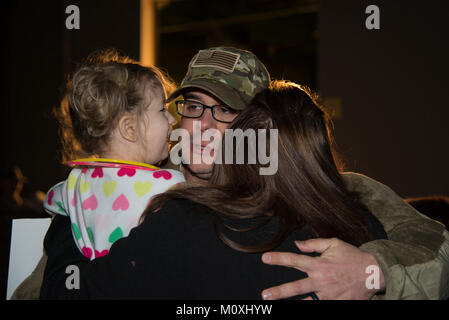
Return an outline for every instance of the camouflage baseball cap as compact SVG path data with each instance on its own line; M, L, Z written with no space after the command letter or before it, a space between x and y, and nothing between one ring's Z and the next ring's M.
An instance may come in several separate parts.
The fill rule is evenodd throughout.
M243 110L258 92L269 87L270 80L270 76L266 68L258 58L252 53L245 50L229 47L215 47L199 51L190 62L187 73L180 86L168 97L167 102L171 101L183 93L186 88L197 88L205 90L213 95L231 108L238 110Z

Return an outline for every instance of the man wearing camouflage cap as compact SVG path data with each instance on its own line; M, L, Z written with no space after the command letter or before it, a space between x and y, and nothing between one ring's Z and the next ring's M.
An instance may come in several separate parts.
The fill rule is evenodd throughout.
M377 240L365 243L359 249L338 239L312 239L296 245L304 252L314 251L322 254L314 259L313 271L307 278L266 290L262 293L264 299L278 299L313 292L321 299L447 299L449 295L449 235L443 226L425 217L408 205L388 187L365 176L352 173L344 173L343 177L349 191L358 192L361 196L361 200L382 223L390 240ZM265 67L255 55L248 51L234 48L218 47L199 51L190 62L187 73L179 88L168 97L169 102L182 95L183 99L176 102L178 112L182 117L180 126L192 135L195 124L199 125L201 132L211 129L215 129L223 133L239 112L245 108L256 94L269 86L270 76ZM265 263L280 265L302 269L304 265L300 255L292 253L272 253L264 254L263 259ZM192 159L186 159L189 164L184 164L184 172L188 182L209 179L213 165L206 163L193 163ZM366 273L368 266L380 267L380 284L378 288L367 288L367 278L371 275ZM211 151L206 148L210 141L202 141L199 145L191 145L193 153L202 154Z
M201 132L211 129L217 130L222 134L232 121L240 110L245 108L256 94L269 86L270 78L268 71L255 55L248 51L232 48L221 47L202 50L191 60L187 73L180 87L168 97L168 103L180 95L185 99L177 102L177 111L182 116L181 127L187 130L192 138L195 123L201 122ZM210 151L206 147L211 141L201 141L201 145L191 144L190 159L184 159L190 164L185 166L185 174L191 179L209 179L212 166L206 163L194 163L192 154L196 152L202 156ZM201 112L193 115L187 111L195 107ZM213 107L213 109L202 107L201 104L206 106Z

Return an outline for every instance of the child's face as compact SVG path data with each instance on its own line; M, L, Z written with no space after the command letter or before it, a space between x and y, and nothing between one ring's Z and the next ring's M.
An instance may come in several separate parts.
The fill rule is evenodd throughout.
M166 108L165 101L165 97L162 88L154 88L147 84L144 86L143 97L143 102L146 109L143 113L141 119L136 119L140 122L141 140L141 154L142 162L150 164L154 164L168 157L169 137L171 133L171 128L176 122L175 118L170 114Z

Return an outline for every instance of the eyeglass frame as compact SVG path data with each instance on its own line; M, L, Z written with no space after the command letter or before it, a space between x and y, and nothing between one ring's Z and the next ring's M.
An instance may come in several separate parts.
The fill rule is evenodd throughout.
M179 100L175 102L177 114L183 117L191 119L198 119L202 117L203 116L206 109L210 109L211 111L212 116L214 120L223 123L231 123L234 121L226 121L220 120L215 117L215 112L214 108L216 107L223 106L227 107L228 109L235 110L226 106L228 105L222 103L222 104L213 105L209 106L197 101L187 100ZM186 103L184 102L188 101L196 103L202 106L202 111L200 116L194 117L190 116L186 116L181 113L180 113L178 104L181 103ZM238 112L235 113L238 114Z

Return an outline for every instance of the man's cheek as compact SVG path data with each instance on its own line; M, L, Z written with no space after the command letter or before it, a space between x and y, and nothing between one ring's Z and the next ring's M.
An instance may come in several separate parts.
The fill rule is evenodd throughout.
M223 136L224 134L226 129L228 129L230 125L226 123L220 123L217 125L217 129Z

